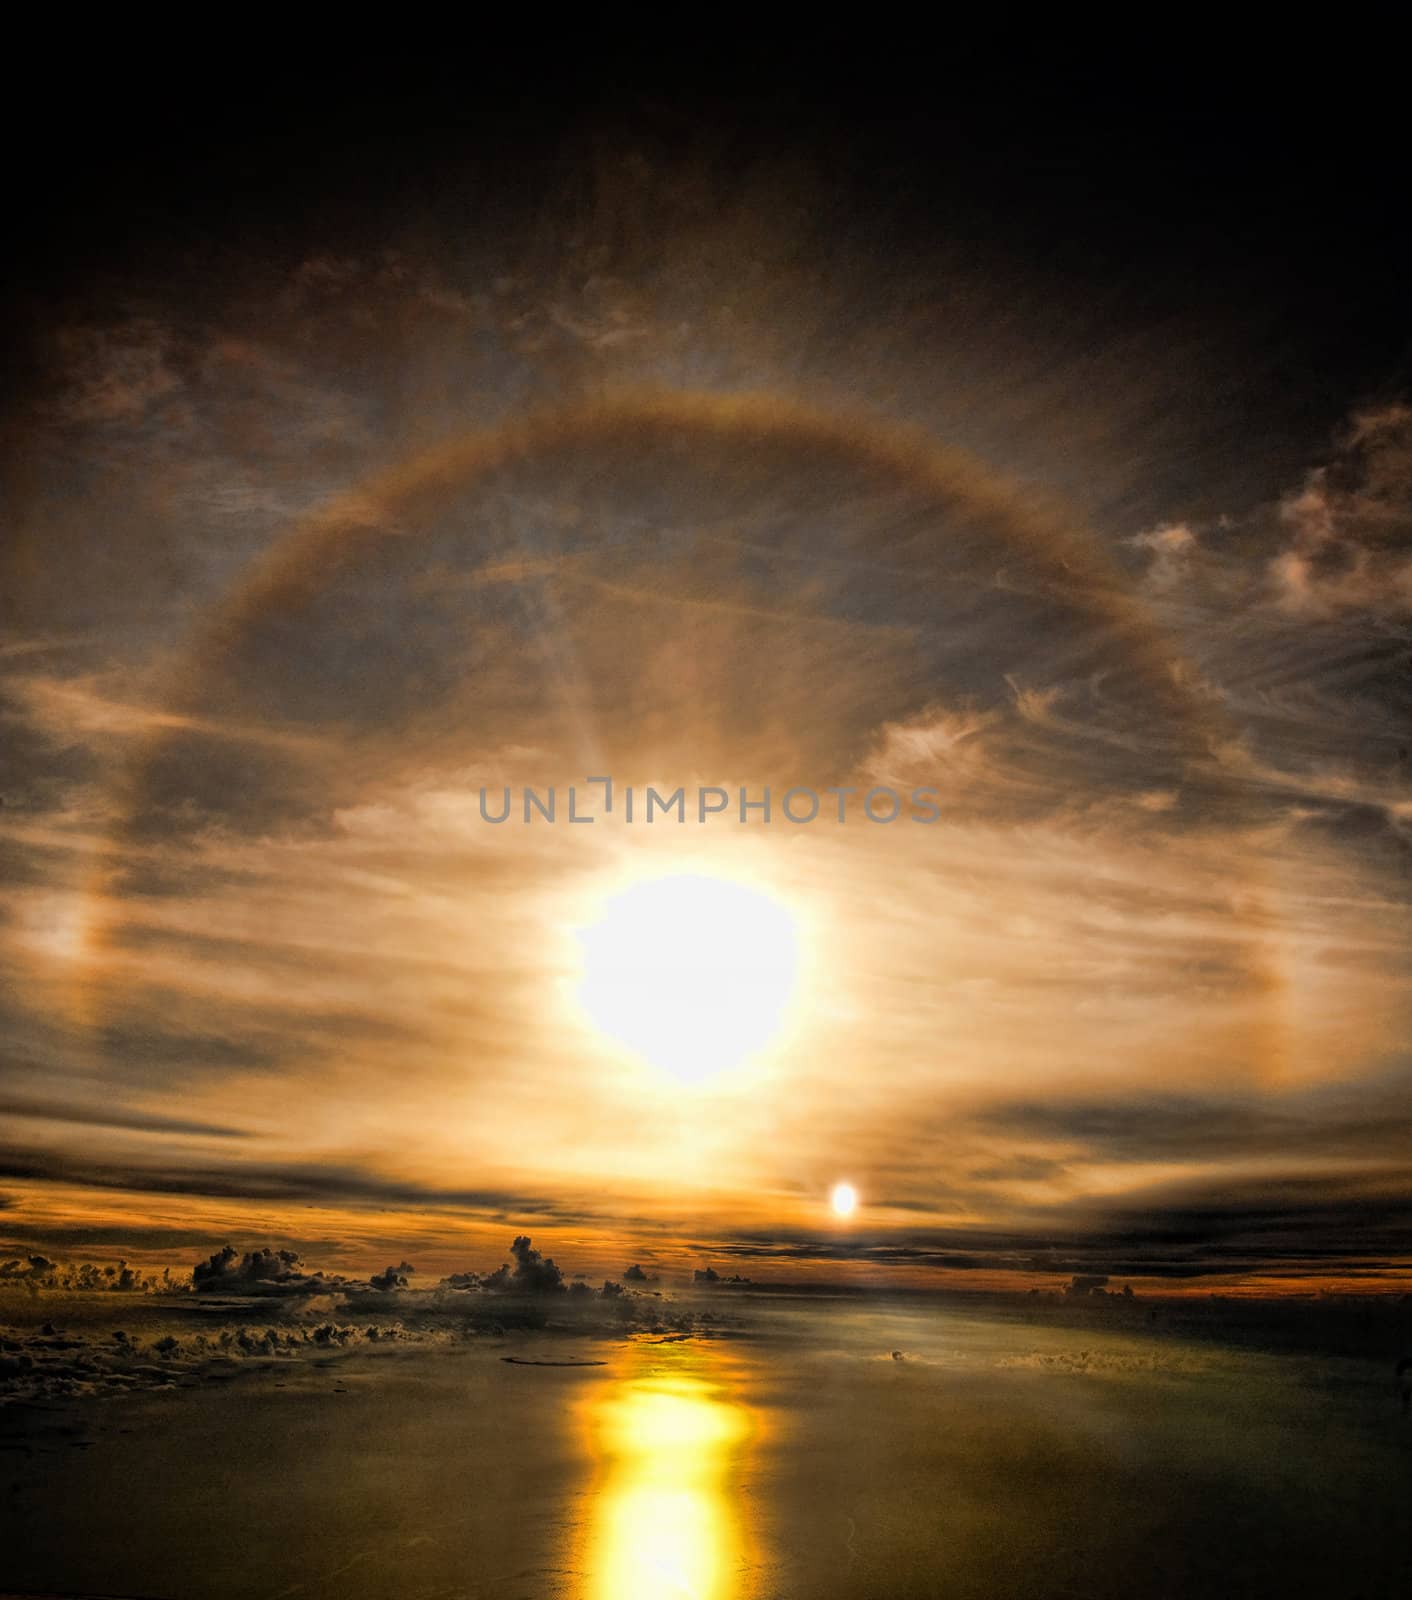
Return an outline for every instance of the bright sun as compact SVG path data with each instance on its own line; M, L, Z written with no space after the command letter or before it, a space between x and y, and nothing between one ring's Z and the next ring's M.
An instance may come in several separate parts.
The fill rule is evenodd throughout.
M598 920L578 931L584 957L579 1002L599 1029L682 1082L695 1082L737 1064L769 1043L780 1030L798 975L798 939L795 918L781 903L755 888L731 879L677 873L639 881L608 899Z
M847 1218L855 1212L858 1201L857 1191L850 1183L842 1182L835 1185L831 1191L830 1202L833 1212L841 1218Z

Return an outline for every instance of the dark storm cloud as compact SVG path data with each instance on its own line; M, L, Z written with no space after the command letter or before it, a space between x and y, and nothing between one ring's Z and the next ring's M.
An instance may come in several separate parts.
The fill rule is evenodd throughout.
M297 1252L287 1249L262 1248L242 1254L227 1244L192 1269L192 1289L201 1294L284 1294L299 1295L321 1293L343 1285L344 1280L318 1271L307 1271Z
M240 1139L248 1136L247 1131L234 1127L179 1118L154 1112L131 1111L118 1108L35 1099L0 1098L0 1118L8 1117L66 1123L88 1127L224 1139Z
M4 1224L5 1243L0 1243L0 1253L23 1254L21 1240L26 1247L38 1243L56 1251L125 1249L174 1259L192 1250L206 1250L212 1247L213 1234L219 1234L219 1228L196 1228L173 1225L149 1224L126 1217L104 1223L73 1225L28 1224L7 1218ZM299 1240L285 1233L284 1244L306 1251L329 1247L329 1240Z
M232 1019L231 1032L215 1033L204 1027L182 1028L179 1015L173 1015L167 1023L126 1020L107 1024L94 1031L100 1051L119 1077L155 1086L177 1077L187 1081L204 1072L222 1074L235 1070L271 1070L290 1056L293 1040L268 1025L242 1028ZM188 997L172 1009L187 1012L194 1022L207 1008Z
M391 1293L408 1288L409 1276L415 1272L415 1267L404 1261L397 1265L390 1265L380 1273L372 1275L368 1280L370 1289L378 1292Z
M535 1249L529 1236L515 1236L510 1248L511 1260L481 1280L481 1287L491 1293L550 1294L559 1292L565 1289L564 1274L554 1261Z
M450 1274L440 1280L439 1288L455 1291L474 1291L497 1295L553 1295L571 1288L582 1294L588 1287L581 1280L569 1285L562 1269L533 1245L529 1235L516 1235L510 1245L510 1260L489 1271L463 1271ZM403 1265L406 1272L413 1270Z
M1402 1139L1412 1148L1412 1115L1407 1072L1401 1071L1360 1086L1324 1086L1256 1095L1139 1093L1103 1099L1052 1099L1036 1102L1002 1103L979 1114L976 1122L1016 1138L1064 1146L1065 1157L1136 1163L1187 1159L1198 1152L1203 1159L1375 1159L1396 1148Z
M1024 1236L981 1228L972 1230L958 1228L856 1236L842 1241L801 1230L796 1236L745 1235L710 1245L710 1252L746 1261L793 1263L870 1263L881 1266L926 1267L964 1272L1024 1269L1026 1242Z
M54 1092L64 1080L75 1099L92 1087L91 1061L96 1050L110 1090L108 1103L96 1111L100 1120L108 1117L120 1088L142 1096L181 1084L218 1083L231 1072L273 1073L292 1062L332 1058L352 1045L408 1046L427 1036L420 1026L356 1004L326 1008L303 1003L282 979L280 955L266 948L261 966L270 972L269 1001L231 1001L168 985L113 985L112 1000L97 1021L58 1014L35 1019L23 1005L12 1011L7 1030L11 1038L9 1066L17 1088L21 1077L29 1079L30 1094L14 1103L58 1103ZM305 969L325 978L339 966L327 958L322 963L304 962ZM233 1124L210 1119L204 1125L212 1130L229 1129ZM51 1094L34 1093L41 1073ZM181 939L162 940L168 949L181 948ZM352 962L348 966L354 974L371 963ZM296 971L302 965L297 952L288 965ZM138 1119L111 1123L136 1128ZM122 1118L140 1118L140 1113L122 1111ZM262 1108L252 1103L245 1108L258 1114ZM200 952L186 950L188 960ZM160 1118L151 1125L161 1132Z
M1412 1255L1412 1180L1403 1168L1384 1165L1350 1177L1328 1169L1312 1173L1295 1169L1256 1176L1208 1175L1133 1193L1116 1202L1081 1201L1033 1212L1015 1227L955 1226L879 1234L860 1231L845 1240L806 1232L739 1237L712 1244L712 1252L744 1259L788 1263L862 1262L885 1266L923 1266L951 1271L1016 1272L1043 1276L1106 1273L1112 1276L1180 1280L1259 1276L1320 1278L1336 1272L1355 1277L1401 1272Z
M71 1291L82 1293L100 1292L126 1295L146 1293L163 1284L166 1280L134 1270L124 1258L115 1263L101 1264L91 1262L61 1263L40 1254L28 1253L16 1258L0 1260L0 1288L20 1286L32 1290Z
M500 1190L448 1189L385 1178L359 1167L259 1164L147 1168L131 1165L90 1162L47 1151L26 1151L11 1147L0 1154L0 1178L60 1184L141 1194L188 1195L219 1199L316 1203L344 1202L352 1206L419 1207L451 1211L485 1212L500 1216L524 1213L569 1221L586 1214L546 1198Z

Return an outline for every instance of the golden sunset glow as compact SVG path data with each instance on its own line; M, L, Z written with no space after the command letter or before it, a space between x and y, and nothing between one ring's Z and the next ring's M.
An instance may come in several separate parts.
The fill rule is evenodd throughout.
M584 1408L589 1447L598 1463L586 1536L584 1600L752 1600L745 1572L746 1539L736 1487L740 1454L755 1429L748 1411L722 1384L721 1364L710 1350L664 1350L648 1346L632 1349L620 1359L607 1390L592 1395Z

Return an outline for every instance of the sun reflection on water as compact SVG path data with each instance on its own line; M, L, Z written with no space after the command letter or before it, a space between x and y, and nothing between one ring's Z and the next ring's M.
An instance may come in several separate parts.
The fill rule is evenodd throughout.
M727 1394L718 1353L702 1346L636 1346L626 1349L610 1386L590 1397L584 1412L590 1447L598 1463L586 1537L584 1600L748 1600L747 1541L736 1480L743 1448L756 1431L750 1409Z

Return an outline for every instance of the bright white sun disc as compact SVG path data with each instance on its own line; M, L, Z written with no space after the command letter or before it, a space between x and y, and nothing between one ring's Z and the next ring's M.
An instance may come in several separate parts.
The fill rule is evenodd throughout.
M766 1046L779 1032L797 980L798 942L795 919L786 907L763 891L733 880L692 874L674 874L639 881L607 899L597 920L578 931L584 957L579 999L584 1012L602 1032L681 1081L694 1082L737 1064Z
M844 1182L835 1185L831 1191L830 1204L835 1215L844 1218L851 1216L856 1210L858 1199L857 1191L851 1184Z

